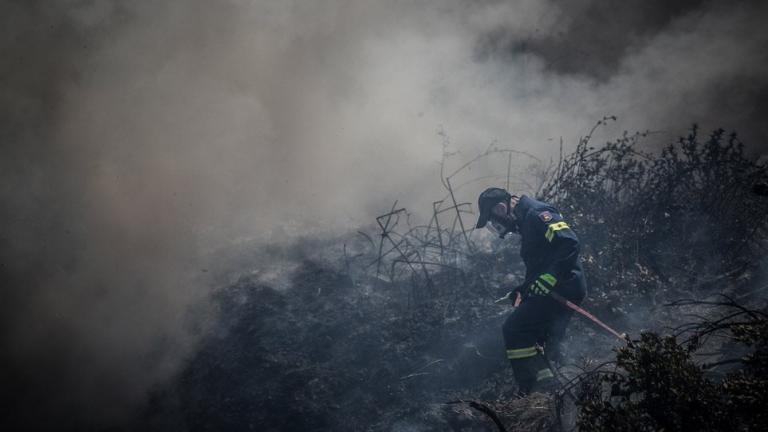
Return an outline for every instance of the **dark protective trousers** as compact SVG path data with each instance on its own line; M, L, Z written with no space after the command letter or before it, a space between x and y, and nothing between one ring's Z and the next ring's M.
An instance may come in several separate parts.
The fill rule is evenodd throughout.
M503 332L507 353L521 393L528 394L533 390L538 382L553 378L553 373L545 356L545 352L550 359L555 355L559 355L559 346L573 311L548 296L530 295L512 312L503 325ZM581 271L573 271L570 279L558 281L554 290L573 303L580 304L586 295L586 281Z

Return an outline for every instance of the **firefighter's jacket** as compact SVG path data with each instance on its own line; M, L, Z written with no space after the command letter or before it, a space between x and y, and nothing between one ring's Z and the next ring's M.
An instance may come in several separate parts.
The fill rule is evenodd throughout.
M523 195L514 209L514 214L517 219L521 238L521 249L520 253L526 267L525 288L541 278L553 281L554 291L559 292L564 288L563 282L570 280L575 276L582 278L583 271L578 257L580 249L577 236L563 219L562 215L553 206Z

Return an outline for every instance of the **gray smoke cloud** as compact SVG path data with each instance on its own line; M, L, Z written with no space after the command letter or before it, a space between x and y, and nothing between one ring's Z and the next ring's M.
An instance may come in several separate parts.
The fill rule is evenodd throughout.
M443 128L450 137L450 149L468 159L493 141L549 159L558 153L560 136L570 145L604 114L618 115L620 121L603 129L597 139L606 139L626 130L660 130L646 145L656 146L670 141L692 123L738 130L753 152L764 152L768 58L767 5L757 1L728 2L686 1L671 7L660 1L623 1L621 8L594 1L311 1L210 1L148 2L62 0L58 2L6 1L2 6L0 119L2 195L2 327L6 400L25 416L44 411L51 419L86 418L97 424L126 414L145 397L147 390L179 368L211 315L206 300L211 283L205 272L218 249L242 240L279 241L291 236L342 231L371 221L399 198L406 207L426 210L442 193L438 175ZM463 188L459 199L473 202L477 189Z

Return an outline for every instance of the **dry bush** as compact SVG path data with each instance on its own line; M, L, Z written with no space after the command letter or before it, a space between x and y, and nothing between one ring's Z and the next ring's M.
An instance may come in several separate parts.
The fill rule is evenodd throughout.
M590 375L581 381L579 425L581 430L596 431L755 431L768 429L768 416L765 411L768 401L768 315L765 310L749 309L729 300L724 302L708 302L709 307L718 307L724 311L718 319L692 323L692 331L685 340L679 341L673 336L662 337L654 333L645 333L630 345L617 351L616 369L606 373ZM718 361L702 363L694 359L704 338L727 337L732 343L721 346ZM717 369L731 367L724 373ZM686 304L705 304L693 301Z
M747 155L735 134L727 135L720 128L702 140L695 125L689 134L655 154L639 151L636 144L645 134L626 135L599 148L590 146L590 135L581 140L574 152L561 160L539 194L542 199L555 203L566 216L583 241L583 257L592 287L602 293L618 291L623 295L640 294L655 298L660 295L683 294L744 270L754 264L756 256L764 251L761 241L766 235L768 200L752 192L753 186L766 176L766 166L759 164Z

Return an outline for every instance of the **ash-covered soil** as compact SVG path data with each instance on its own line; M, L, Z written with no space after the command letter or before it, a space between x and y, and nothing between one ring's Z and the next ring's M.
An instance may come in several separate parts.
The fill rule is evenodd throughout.
M490 418L469 405L469 401L484 401L494 407L497 400L522 404L514 395L516 387L504 353L501 326L511 307L494 304L501 274L491 274L487 280L448 269L432 275L430 288L422 286L420 296L414 299L412 283L390 283L376 278L350 276L340 263L336 265L303 253L305 245L272 249L272 266L287 265L287 281L265 276L270 266L247 273L215 292L218 319L193 358L173 381L156 390L139 423L145 429L297 431L350 430L443 431L447 430L478 431L496 430ZM576 318L567 336L565 353L570 361L585 366L599 355L608 356L617 342ZM541 424L550 424L551 407L533 410L547 418ZM325 244L326 250L335 250L334 244ZM514 243L507 254L517 253Z

